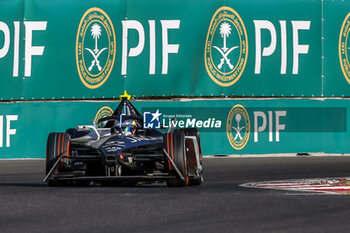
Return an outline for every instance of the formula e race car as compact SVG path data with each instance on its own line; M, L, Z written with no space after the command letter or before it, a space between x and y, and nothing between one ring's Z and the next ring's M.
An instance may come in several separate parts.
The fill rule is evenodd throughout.
M99 184L126 184L149 183L160 181L165 182L170 187L193 185L200 185L203 180L202 156L199 133L196 128L173 129L173 127L169 127L168 131L164 133L158 129L149 129L144 127L143 117L130 102L128 97L122 97L119 105L111 116L101 118L93 125L82 125L75 128L67 129L65 133L50 133L47 140L46 161L46 175L44 182L51 186L78 185L88 185L92 182Z

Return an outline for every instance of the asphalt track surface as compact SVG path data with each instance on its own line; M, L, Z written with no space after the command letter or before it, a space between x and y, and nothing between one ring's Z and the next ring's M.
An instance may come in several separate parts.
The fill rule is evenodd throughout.
M324 195L309 193L246 188L238 185L249 182L305 178L350 176L350 157L290 157L286 158L204 158L205 180L202 186L178 188L169 188L162 184L146 185L139 187L50 187L42 183L44 176L44 160L0 160L0 233L23 232L63 232L67 233L90 232L278 232L350 232L350 195Z

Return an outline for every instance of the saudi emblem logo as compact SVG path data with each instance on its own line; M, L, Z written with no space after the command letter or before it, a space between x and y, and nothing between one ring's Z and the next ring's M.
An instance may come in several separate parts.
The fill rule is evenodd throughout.
M225 6L218 9L215 13L211 21L206 40L205 49L205 63L208 74L215 83L222 86L230 86L239 80L244 70L247 61L248 53L248 42L246 30L242 20L236 11L231 8Z
M241 105L235 105L230 111L228 115L226 129L228 139L232 147L236 149L237 150L243 149L247 143L249 139L250 131L250 121L248 113L245 108Z
M349 84L350 84L350 65L348 57L348 55L350 48L350 44L348 40L348 38L350 30L350 12L346 17L343 23L340 34L339 39L339 57L342 71L344 76Z
M94 122L96 122L97 123L99 119L110 116L113 114L113 110L109 107L107 106L105 106L101 108L97 113L95 117Z
M76 62L79 75L82 82L87 88L94 89L100 87L108 78L112 70L114 64L116 51L116 42L113 24L108 16L103 10L94 7L86 11L81 20L78 30L76 41Z

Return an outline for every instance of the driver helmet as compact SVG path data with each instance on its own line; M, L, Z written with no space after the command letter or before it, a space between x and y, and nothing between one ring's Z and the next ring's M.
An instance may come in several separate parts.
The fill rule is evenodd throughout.
M122 123L121 127L122 125L122 133L127 136L130 135L134 134L136 132L136 128L137 124L136 120L126 120Z

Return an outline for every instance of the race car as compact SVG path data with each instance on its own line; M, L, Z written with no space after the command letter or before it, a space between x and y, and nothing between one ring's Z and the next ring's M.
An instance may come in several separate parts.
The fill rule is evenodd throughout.
M130 102L130 96L125 95L112 115L100 119L92 125L80 125L75 128L67 129L65 133L50 133L47 140L46 157L46 174L44 181L50 186L105 184L137 184L159 182L165 182L169 187L173 187L202 184L203 178L202 154L199 134L197 128L188 128L176 129L169 127L167 132L162 133L162 129L146 128L143 123L143 117Z

